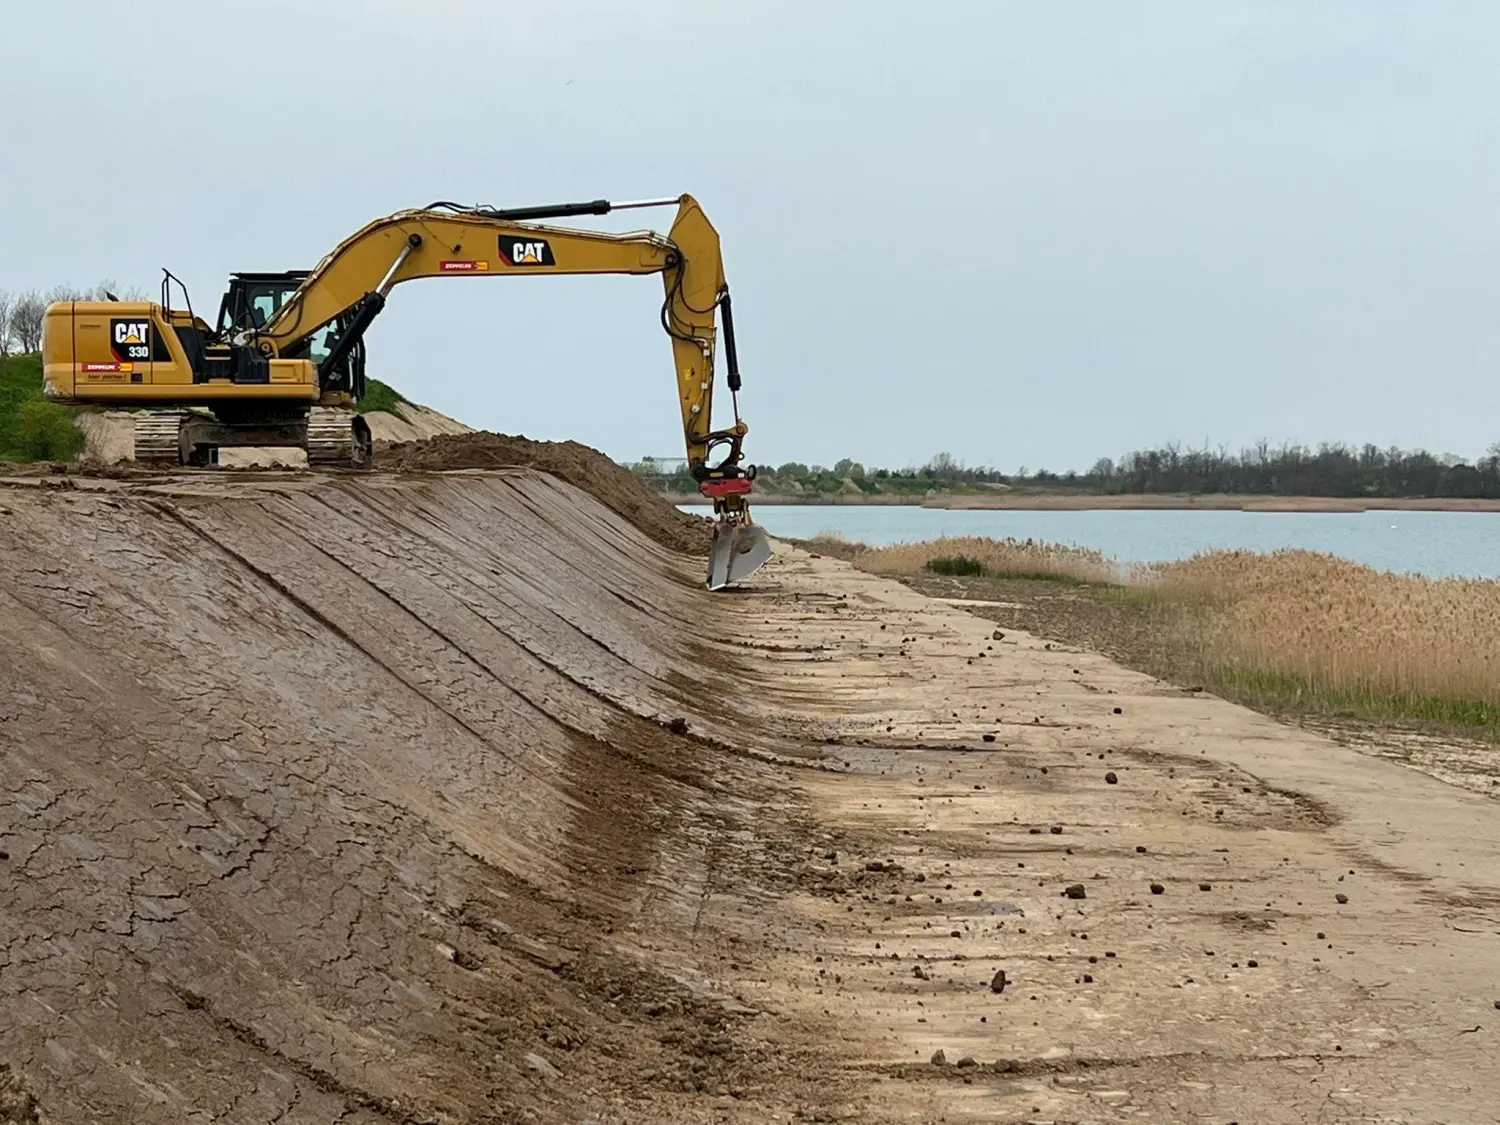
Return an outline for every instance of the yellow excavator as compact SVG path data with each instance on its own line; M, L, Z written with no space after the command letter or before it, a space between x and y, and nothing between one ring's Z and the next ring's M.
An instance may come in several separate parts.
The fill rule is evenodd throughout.
M662 275L665 289L660 324L671 339L689 470L715 509L715 530L707 585L720 590L756 570L772 555L765 532L751 522L748 502L755 470L742 464L746 426L739 414L740 379L728 287L725 283L718 234L693 197L493 209L442 202L376 219L343 241L311 271L233 274L214 326L196 316L184 285L165 269L160 302L68 301L47 308L43 336L45 394L56 402L146 409L134 415L136 460L202 466L216 464L220 446L296 447L305 450L310 466L369 467L372 459L371 429L354 408L366 389L364 334L397 284L417 278L609 273ZM543 224L542 220L672 205L678 209L670 232L607 233ZM735 423L717 431L711 423L718 323L722 326ZM175 282L186 307L169 306Z

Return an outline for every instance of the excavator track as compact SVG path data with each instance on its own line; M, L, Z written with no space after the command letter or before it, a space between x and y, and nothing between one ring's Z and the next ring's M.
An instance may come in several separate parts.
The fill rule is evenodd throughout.
M148 411L134 415L134 459L138 462L163 462L175 465L181 463L180 438L181 426L190 417L187 411Z
M368 468L372 458L372 443L370 429L362 416L351 410L322 407L313 407L308 416L305 448L309 467Z

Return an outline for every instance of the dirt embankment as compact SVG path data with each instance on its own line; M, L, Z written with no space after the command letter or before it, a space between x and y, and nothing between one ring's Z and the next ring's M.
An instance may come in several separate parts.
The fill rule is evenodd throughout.
M781 1104L824 1104L812 1048L791 1028L767 1041L724 966L759 932L755 902L783 882L792 823L764 763L799 739L737 724L716 601L699 587L698 570L580 491L543 474L516 472L434 477L204 473L133 478L24 477L0 485L0 1056L51 1121L444 1122L711 1121L720 1097L757 1122Z
M1100 656L1011 631L834 560L788 550L734 598L702 592L695 566L577 488L535 471L40 476L0 481L0 1114L57 1121L417 1125L760 1125L764 1122L1130 1122L1483 1121L1500 1096L1493 1027L1500 1004L1500 834L1493 800L1121 668Z
M417 442L392 445L378 454L377 465L380 469L401 472L524 467L547 473L583 489L667 548L689 554L706 554L710 545L711 523L702 517L684 514L622 466L589 447L573 441L557 442L534 441L518 436L481 432L461 435L444 435Z
M707 512L702 516L683 513L667 497L643 484L633 473L596 450L576 442L549 442L466 429L461 432L441 432L416 440L377 444L374 466L378 472L415 473L486 469L527 468L550 474L585 491L667 549L691 555L707 555L711 542L712 524ZM84 460L70 465L42 463L9 467L12 476L75 475L135 480L160 478L164 470L130 462L130 419L126 414L83 414L79 423L89 435L90 444ZM270 469L305 468L306 458L300 451L226 450L221 455L222 469Z

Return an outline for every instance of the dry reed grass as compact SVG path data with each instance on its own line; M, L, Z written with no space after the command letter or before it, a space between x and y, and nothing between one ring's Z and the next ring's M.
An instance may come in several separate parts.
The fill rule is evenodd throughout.
M1120 574L1118 566L1098 551L1032 540L996 539L977 537L947 537L925 542L870 548L858 554L858 566L877 574L917 574L933 559L963 557L982 563L989 577L1008 578L1060 578L1085 583L1108 583L1118 581Z
M1373 703L1398 697L1420 712L1420 700L1469 701L1500 708L1500 581L1435 578L1382 572L1329 555L1287 549L1266 555L1243 551L1212 551L1185 561L1138 568L1132 581L1174 601L1210 604L1214 611L1201 616L1203 657L1223 675L1268 687L1280 679L1315 693L1324 692Z
M860 551L854 561L863 569L882 574L916 574L932 559L962 555L982 561L992 577L1054 578L1100 585L1094 597L1134 602L1149 616L1152 630L1175 655L1170 669L1159 670L1171 678L1211 684L1226 696L1268 709L1314 710L1390 719L1424 719L1500 728L1500 581L1432 578L1387 573L1329 555L1293 549L1264 555L1246 551L1213 551L1186 560L1123 569L1096 551L1033 541L951 538Z

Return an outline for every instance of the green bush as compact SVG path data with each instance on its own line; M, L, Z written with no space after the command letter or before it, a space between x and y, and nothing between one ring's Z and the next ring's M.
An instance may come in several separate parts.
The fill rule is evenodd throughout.
M23 459L65 461L76 457L83 449L86 441L84 433L74 425L71 412L62 406L38 398L22 402L17 408L14 416L12 445Z
M978 560L962 555L955 556L941 556L930 559L925 563L925 569L935 574L958 577L976 576L983 577L987 572L985 565Z

